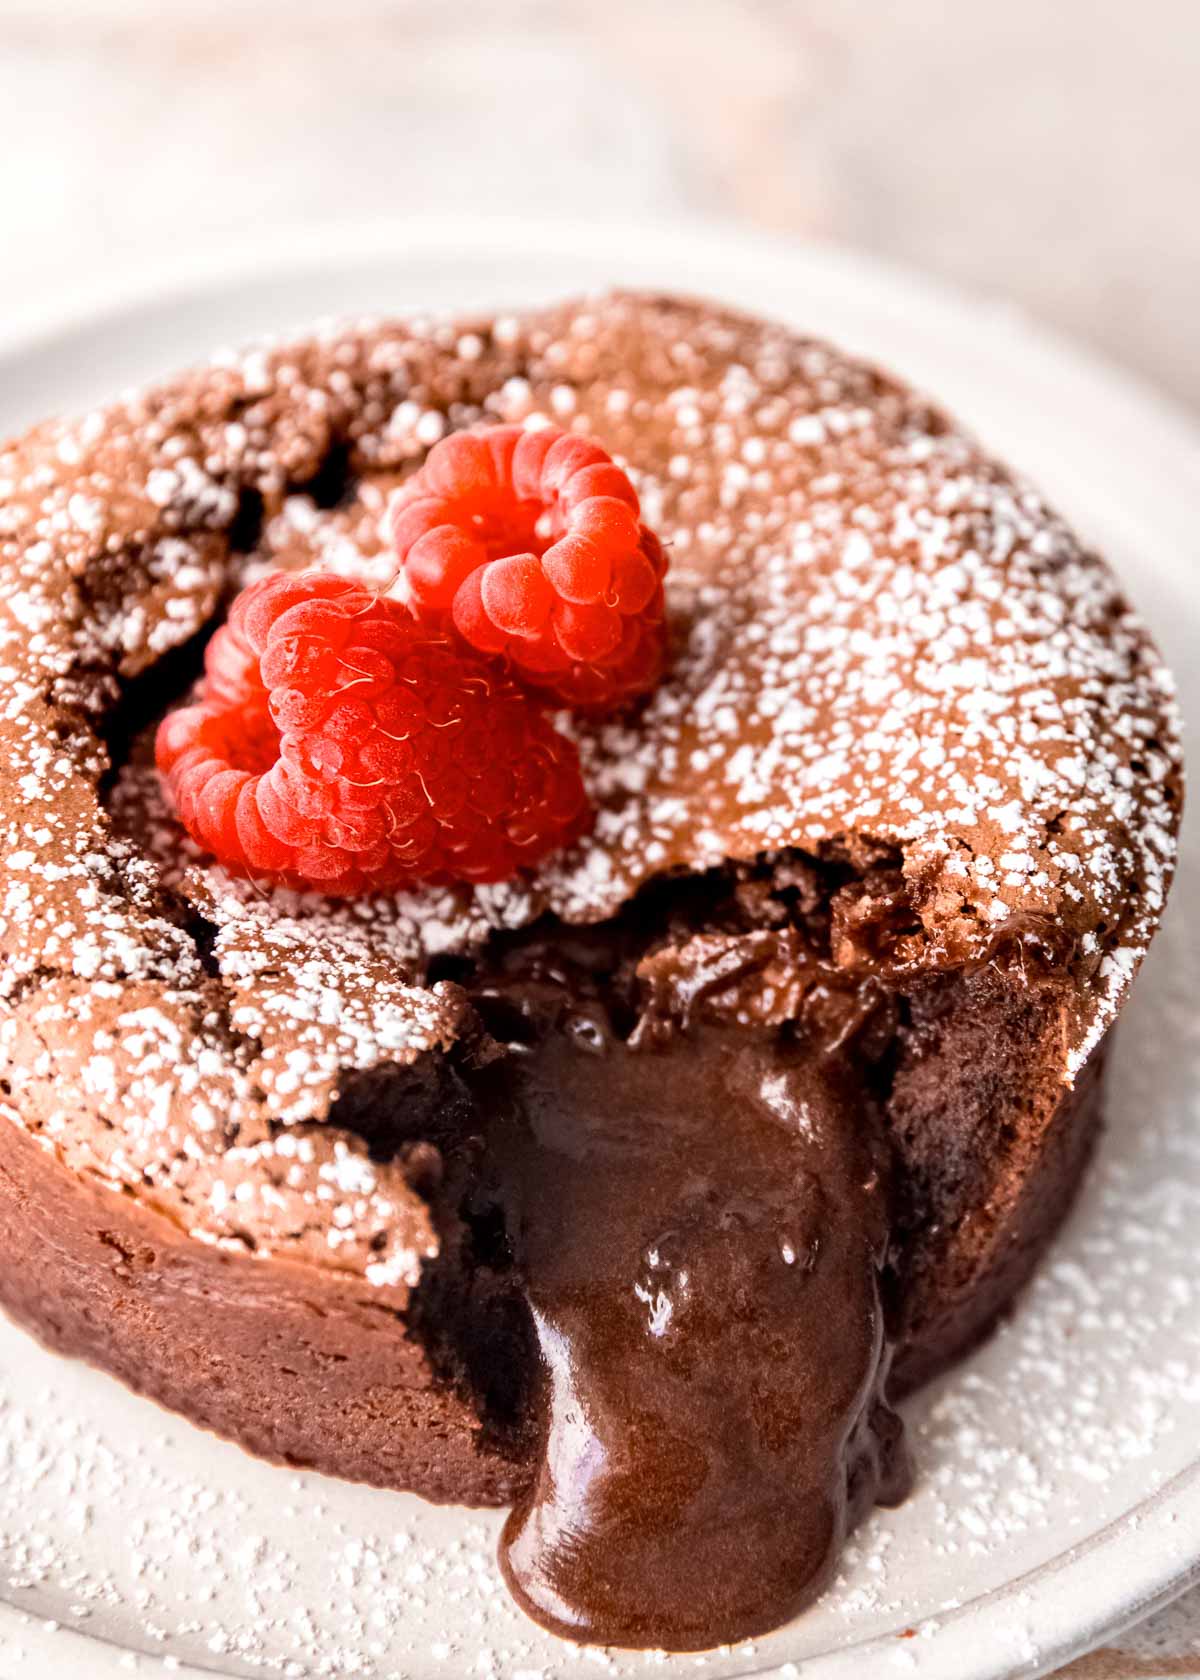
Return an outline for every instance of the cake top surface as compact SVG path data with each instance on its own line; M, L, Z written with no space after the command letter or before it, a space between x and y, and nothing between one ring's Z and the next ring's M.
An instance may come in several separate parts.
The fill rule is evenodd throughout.
M1180 760L1169 678L1107 569L1042 502L918 394L824 345L707 304L622 294L491 321L363 323L329 327L301 342L234 355L73 422L45 424L0 453L0 688L4 696L0 806L6 874L0 929L9 1012L0 1027L0 1051L23 1070L26 1121L84 1170L143 1188L212 1241L288 1239L403 1288L436 1240L398 1162L382 1167L326 1119L349 1078L421 1062L459 1037L467 1012L455 986L427 983L430 958L477 950L492 928L521 926L547 911L572 922L606 918L651 878L799 849L861 869L881 861L902 869L910 912L904 951L912 969L984 960L1014 929L1053 928L1073 984L1062 1058L1067 1080L1112 1019L1162 913L1178 823ZM557 423L595 436L632 475L648 521L670 547L671 673L640 714L603 725L573 721L599 822L589 838L524 881L338 905L233 881L198 856L164 808L145 754L119 747L170 695L168 656L200 633L232 590L265 566L312 564L381 578L392 570L378 530L387 496L447 430L482 420Z

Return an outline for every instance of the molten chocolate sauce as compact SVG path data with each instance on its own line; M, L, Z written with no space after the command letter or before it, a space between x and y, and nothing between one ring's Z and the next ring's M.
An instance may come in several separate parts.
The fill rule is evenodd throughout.
M887 1237L886 1155L870 1103L842 1058L765 1031L709 1024L623 1039L599 999L541 979L526 988L507 981L489 994L513 1041L491 1140L496 1184L541 1352L541 1458L530 1491L508 1518L501 1544L502 1571L521 1606L549 1630L579 1641L682 1650L709 1647L771 1629L789 1618L823 1586L847 1530L872 1501L896 1501L907 1489L907 1461L900 1422L883 1397L890 1350L879 1284Z

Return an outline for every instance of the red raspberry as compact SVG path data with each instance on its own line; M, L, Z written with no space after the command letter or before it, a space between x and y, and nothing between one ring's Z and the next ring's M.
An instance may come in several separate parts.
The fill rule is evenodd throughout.
M414 613L427 622L450 619L462 638L480 652L509 657L519 678L565 703L597 711L617 707L649 691L661 677L666 649L663 587L666 559L657 537L639 519L639 499L629 479L599 444L555 427L527 432L513 425L453 434L434 446L421 469L394 497L389 512L390 529Z
M272 575L243 592L208 648L204 697L163 719L155 745L158 767L182 822L200 845L237 870L339 895L392 891L418 882L499 881L580 836L590 817L575 748L512 682L438 630L416 622L401 604L339 576L311 572Z

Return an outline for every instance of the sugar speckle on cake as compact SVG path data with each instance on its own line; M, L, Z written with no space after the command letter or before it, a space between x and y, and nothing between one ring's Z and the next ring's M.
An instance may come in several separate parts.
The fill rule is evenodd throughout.
M103 1142L45 1077L31 1091L23 1119L108 1181L149 1184L209 1241L327 1243L379 1284L409 1282L432 1240L402 1179L336 1130L312 1146L351 1075L417 1063L456 1041L465 1008L455 986L429 984L429 962L477 950L493 929L520 927L547 913L583 923L612 915L650 878L793 848L830 857L869 843L900 856L929 959L986 953L997 932L1031 917L1064 924L1077 936L1077 993L1061 1074L1069 1082L1113 1019L1160 914L1173 861L1179 757L1170 682L1107 570L1029 488L992 463L920 396L828 348L718 310L620 297L491 323L328 324L308 343L223 355L208 368L60 427L43 428L0 452L0 661L5 666L2 949L6 1014L0 1045L24 1066L40 1065L39 1038L67 1019L80 1052L68 1078L115 1117ZM266 567L315 564L386 585L395 569L379 533L388 494L447 431L482 418L569 425L597 437L633 475L646 517L669 548L674 655L670 676L635 719L572 724L599 816L593 837L528 879L474 892L436 890L389 902L333 905L230 880L196 853L164 807L153 770L135 752L110 775L102 735L123 686L203 629L228 591ZM347 483L329 488L321 472L345 457Z

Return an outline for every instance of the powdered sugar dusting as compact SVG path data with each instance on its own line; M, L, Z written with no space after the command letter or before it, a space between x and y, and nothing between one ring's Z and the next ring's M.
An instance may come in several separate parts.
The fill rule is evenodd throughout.
M261 1240L285 1189L304 1204L303 1241L382 1266L322 1205L319 1166L280 1156L278 1130L323 1121L350 1075L419 1061L454 1041L464 1018L456 991L425 986L429 956L472 949L492 926L517 926L547 909L584 921L608 915L648 876L793 846L858 856L887 847L899 851L930 959L970 960L1002 929L1033 917L1074 937L1075 1005L1063 1048L1065 1080L1111 1021L1162 911L1177 819L1178 752L1168 680L1105 569L1042 504L914 394L824 346L699 305L620 298L487 323L330 326L306 343L222 357L209 369L70 425L45 426L1 455L0 671L9 699L0 723L8 792L0 841L8 861L0 936L12 1009L0 1042L15 1066L36 1065L63 1020L80 1048L75 1093L34 1085L22 1120L112 1183L147 1184L213 1241ZM189 852L135 761L103 798L97 730L119 688L209 619L221 590L265 564L317 562L385 577L379 522L388 494L445 431L485 417L567 423L594 434L626 464L672 557L673 674L636 722L578 729L599 816L595 836L531 880L491 890L338 910L233 885ZM399 1185L365 1197L364 1235L374 1241ZM129 993L147 1022L134 1053L114 1019ZM123 1117L96 1162L95 1105ZM203 951L187 923L194 912L212 931ZM414 1227L405 1255L428 1240Z

